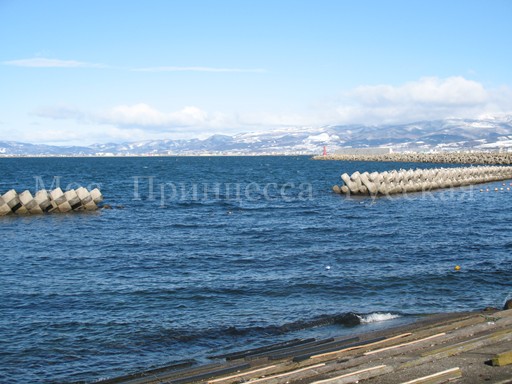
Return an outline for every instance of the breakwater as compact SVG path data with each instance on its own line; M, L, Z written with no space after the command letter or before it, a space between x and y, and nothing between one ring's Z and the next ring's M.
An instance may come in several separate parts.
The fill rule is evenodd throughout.
M437 189L458 187L497 181L512 179L512 167L504 166L479 166L477 167L442 168L407 170L396 170L370 173L366 172L361 173L357 171L349 175L345 173L340 176L344 183L340 186L336 185L333 187L333 191L340 194L353 195L368 195L372 196L411 193L414 192L423 192Z
M367 161L390 162L412 162L465 164L508 165L512 165L512 152L453 152L431 153L403 152L405 153L369 154L335 154L323 156L314 156L313 160L328 160L351 161Z
M51 191L43 190L38 191L34 196L27 190L19 194L13 189L0 196L0 216L15 214L21 215L26 214L39 214L55 212L65 212L85 210L91 211L98 209L98 205L103 199L101 192L96 188L90 191L83 187L73 189L63 192L61 188L57 188Z

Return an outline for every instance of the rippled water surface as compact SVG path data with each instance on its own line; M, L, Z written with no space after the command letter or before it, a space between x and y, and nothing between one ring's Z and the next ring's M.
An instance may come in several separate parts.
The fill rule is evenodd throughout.
M91 381L155 367L188 358L205 361L209 355L301 337L342 334L367 329L368 325L349 326L342 315L353 312L359 314L390 313L403 317L442 311L461 311L501 305L512 293L512 235L511 231L512 191L479 193L481 187L381 199L348 199L330 192L342 172L385 170L436 165L312 161L306 157L227 157L169 158L0 159L0 192L55 186L57 176L62 188L100 185L107 204L124 207L92 213L0 218L1 255L0 274L0 382L54 382ZM488 188L502 187L502 183L492 183Z

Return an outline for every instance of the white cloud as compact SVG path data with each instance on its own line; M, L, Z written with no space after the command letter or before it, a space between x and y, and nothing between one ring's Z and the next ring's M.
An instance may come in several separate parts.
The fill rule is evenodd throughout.
M83 62L72 60L51 59L45 58L30 58L28 59L21 59L17 60L5 61L1 64L20 67L45 68L104 68L108 66L100 64Z
M16 60L4 61L1 64L9 66L33 68L114 68L107 65L95 63L84 62L73 60L51 59L50 58L36 57L37 58L20 59ZM134 68L122 67L116 68L122 70L130 70L136 72L199 72L222 73L263 73L267 71L260 68L242 68L220 67L196 66L152 66L154 67Z
M321 124L317 118L300 114L249 113L242 114L234 113L209 112L194 106L187 106L177 111L169 112L163 112L145 103L131 105L121 105L102 111L87 111L68 106L61 106L40 108L33 113L35 116L57 120L73 120L79 123L91 125L107 125L121 129L138 129L148 132L173 133L177 134L186 133L188 137L200 135L202 136L215 133L236 133L259 129L286 128Z
M156 139L173 139L199 137L204 138L216 133L233 134L242 132L294 127L306 125L313 122L302 115L275 115L263 113L257 113L241 115L234 113L209 112L194 106L187 106L177 111L163 112L145 103L140 103L133 105L121 105L102 111L89 111L69 106L56 106L40 108L33 112L33 116L56 120L52 124L52 128L41 133L35 133L30 135L32 142L40 140L47 142L80 142L81 138L89 143L113 141L117 142ZM66 129L65 124L72 122L79 125L87 125L87 129ZM56 125L62 125L62 128L55 128Z
M435 77L426 77L413 82L409 82L399 86L386 85L366 86L359 86L345 95L344 99L336 109L339 123L357 123L370 124L404 122L429 119L439 119L451 117L464 117L469 118L488 113L504 113L512 111L512 105L510 97L512 92L509 88L487 89L480 83L460 77L439 78ZM503 96L508 93L508 97Z
M121 129L125 128L130 129L136 128L151 131L179 131L180 129L195 130L201 130L213 128L228 128L238 124L235 120L222 113L209 113L193 106L187 106L180 110L168 113L162 112L144 103L140 103L133 105L120 105L104 111L85 111L77 108L66 106L49 107L41 108L34 112L35 116L63 120L71 119L81 123L96 125L110 125Z
M228 68L216 67L194 66L156 66L158 67L134 68L133 71L146 72L207 72L246 73L262 73L267 72L263 69L257 68L250 68L246 69L242 68Z
M398 87L394 87L389 85L365 86L358 87L351 93L361 104L371 106L411 103L430 106L434 105L451 106L466 106L477 105L486 101L488 97L488 93L481 84L461 77L453 77L445 79L441 79L433 77L423 78L415 82L410 82Z
M100 113L94 118L97 122L109 124L120 127L144 127L156 129L168 128L203 127L201 128L217 127L229 123L227 117L218 113L208 113L194 106L187 106L178 111L167 113L159 111L144 103L129 106L125 105L115 107L110 110Z
M146 104L137 104L132 106L127 106L123 105L115 107L108 111L99 114L96 118L99 122L121 126L129 126L158 127L170 123L168 116L162 113Z

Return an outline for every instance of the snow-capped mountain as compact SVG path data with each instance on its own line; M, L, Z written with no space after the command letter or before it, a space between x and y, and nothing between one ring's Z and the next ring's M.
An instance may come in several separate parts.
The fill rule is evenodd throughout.
M322 152L324 146L332 153L342 148L391 147L396 151L415 150L462 150L466 149L481 150L507 148L512 148L512 115L496 117L489 116L478 119L450 119L431 121L424 121L404 124L369 126L363 125L340 125L281 129L263 132L243 133L232 136L222 135L214 135L206 139L172 140L157 140L136 142L97 144L86 147L68 147L20 143L9 141L0 141L0 155L10 156L23 155L160 155L229 154L317 154Z

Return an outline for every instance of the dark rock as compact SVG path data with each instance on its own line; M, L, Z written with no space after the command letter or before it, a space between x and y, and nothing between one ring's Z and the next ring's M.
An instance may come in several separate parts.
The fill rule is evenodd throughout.
M108 204L104 204L102 207L102 209L112 209L112 206Z
M505 304L503 309L506 310L512 309L512 299L508 299L510 300L507 300Z
M117 205L116 208L119 209L123 209L126 207L123 205Z

